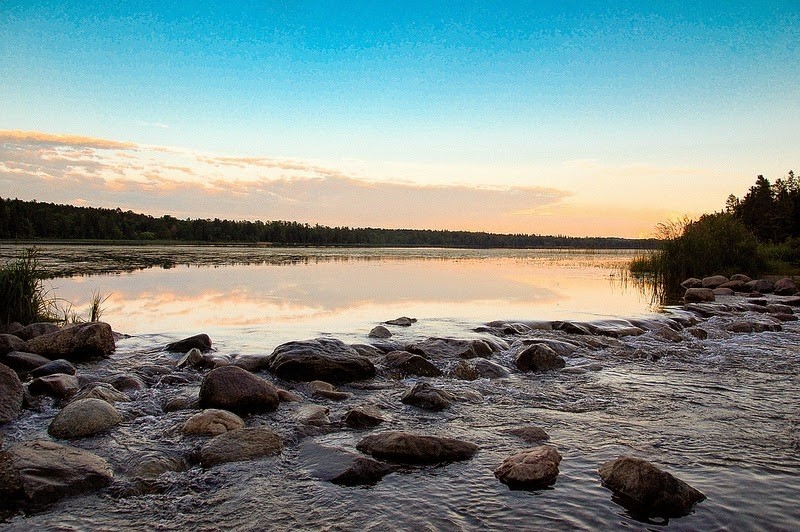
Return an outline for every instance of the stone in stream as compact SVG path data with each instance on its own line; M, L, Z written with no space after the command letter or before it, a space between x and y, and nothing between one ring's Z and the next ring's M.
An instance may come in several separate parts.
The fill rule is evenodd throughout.
M369 379L375 376L375 367L369 358L359 354L356 350L340 341L332 338L320 338L313 340L288 342L277 347L270 357L270 371L279 377L288 380L308 382L318 380L336 384Z
M15 330L13 334L25 341L27 341L35 337L59 331L61 327L55 323L49 322L39 322L37 323L33 323Z
M250 460L280 454L284 448L280 437L271 430L260 427L238 429L226 432L214 437L200 448L199 457L201 465L206 468L224 463Z
M690 288L686 290L683 298L685 303L694 303L715 301L715 295L713 290L709 288Z
M401 403L408 404L432 411L440 411L450 406L455 399L453 395L443 390L434 387L427 383L421 382L417 382L401 399Z
M422 435L398 431L390 431L366 436L355 446L358 450L379 459L384 459L401 463L416 464L447 462L468 460L477 452L478 446L472 443L452 438Z
M305 405L299 408L297 414L297 419L304 424L320 427L330 424L330 409L320 405L313 404L309 405Z
M385 419L378 409L370 406L359 406L348 411L343 418L343 423L352 428L359 429L372 428L385 421Z
M463 360L453 369L453 375L457 378L464 380L475 380L479 378L485 378L492 379L509 377L510 371L504 367L492 361L480 358L469 360Z
M411 318L403 316L403 317L398 318L391 320L385 322L386 324L398 326L408 327L417 322L417 318Z
M108 357L115 351L115 345L114 336L110 325L103 322L91 322L74 325L53 332L34 337L25 344L25 350L50 358L62 358L70 361L92 357Z
M106 383L90 383L79 390L72 399L73 402L81 399L92 398L100 399L112 404L116 402L129 402L131 399L127 395Z
M203 352L211 351L212 343L210 337L206 334L198 334L178 341L167 344L165 348L166 351L182 353L186 353L192 349L195 348Z
M566 364L565 360L555 352L549 345L543 344L534 344L525 348L518 353L515 358L515 364L519 370L524 372L533 371L546 371L564 368Z
M347 486L366 485L374 485L387 474L395 470L396 466L385 464L345 450L322 445L305 440L300 446L298 459L304 468L310 471L313 476L333 483Z
M532 425L509 429L507 432L518 437L527 443L531 444L549 440L549 435L542 428Z
M744 292L749 291L746 286L746 282L742 280L732 280L726 283L724 283L716 288L727 288L732 290L735 292Z
M32 378L36 378L56 374L76 375L76 369L74 365L68 361L63 359L55 359L29 372L29 374Z
M774 285L771 281L763 279L759 279L757 280L753 280L745 284L748 291L754 292L763 293L769 293L773 291Z
M705 499L705 495L672 475L659 469L648 461L628 456L621 456L615 460L607 462L600 467L599 473L604 485L625 498L618 501L625 507L645 514L649 517L678 517L687 515L695 504Z
M183 425L181 429L183 434L196 435L210 435L215 436L233 430L244 428L244 422L240 417L233 413L226 410L216 409L206 409L189 418Z
M0 358L0 362L17 371L22 374L27 373L50 362L50 359L37 354L18 351L12 351L1 357Z
M65 497L103 488L111 482L113 474L110 464L102 458L87 451L46 440L34 440L16 444L0 454L0 504L11 508L30 507L40 507Z
M74 439L93 435L107 430L121 422L122 418L113 405L101 399L93 398L87 398L68 403L55 417L48 428L48 434L54 437L64 439Z
M419 355L429 360L454 359L470 359L478 357L491 357L495 352L500 350L500 346L488 340L482 339L468 340L444 338L429 338L423 341L412 344L406 347L406 351Z
M694 288L702 288L703 286L702 280L697 278L688 278L681 283L680 286L685 289Z
M375 327L368 333L368 337L371 338L386 339L391 337L394 335L385 327L380 325Z
M551 445L545 445L525 450L507 458L495 469L494 476L512 489L536 489L546 487L554 483L559 473L558 467L562 458L555 447Z
M10 352L19 351L25 351L26 342L14 335L10 334L0 334L0 356L4 356Z
M793 279L789 278L783 278L776 281L773 288L773 293L777 295L785 295L790 296L795 294L798 290L796 285Z
M179 368L189 367L199 369L204 367L204 358L200 349L193 347L186 352L184 356L180 359L176 365Z
M716 275L702 278L702 288L708 288L713 289L718 287L723 284L729 282L729 280L727 277L720 275Z
M265 380L236 366L225 366L211 371L203 378L199 393L200 405L204 408L217 408L232 411L238 413L245 413L271 411L277 409L279 403L279 399L276 388Z
M442 372L431 362L422 356L405 351L392 351L385 356L384 363L390 368L397 371L403 376L411 375L433 377L441 376Z
M15 419L22 410L24 394L24 389L18 376L13 370L0 363L0 424L4 424Z
M33 395L45 395L59 399L66 399L70 398L78 392L80 388L80 384L78 380L74 375L62 374L53 374L33 379L28 386L28 391Z
M741 281L746 283L751 281L752 280L749 276L742 274L735 274L730 277L730 281Z

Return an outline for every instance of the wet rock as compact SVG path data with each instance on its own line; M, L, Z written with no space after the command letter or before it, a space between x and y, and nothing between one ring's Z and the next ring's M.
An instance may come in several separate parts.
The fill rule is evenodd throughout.
M791 297L793 298L784 299L783 298L782 303L793 307L797 307L800 306L800 297Z
M203 408L217 408L240 413L271 411L278 407L279 401L277 390L274 386L265 380L236 366L229 366L211 370L203 379L199 393L200 403Z
M707 498L702 493L668 473L659 469L647 461L628 456L621 456L615 460L607 462L600 467L599 473L604 485L616 493L624 496L628 501L618 501L630 504L651 517L678 517L688 514L693 505Z
M798 321L798 316L793 314L781 313L774 313L776 314L772 314L772 316L782 322L797 321Z
M115 402L128 402L132 399L122 392L121 392L109 384L105 383L92 383L85 386L78 391L71 401L75 401L88 398L93 398L100 399L114 405Z
M235 414L226 410L216 409L206 409L189 418L183 425L181 429L183 434L194 435L210 435L215 436L233 430L244 428L245 425L243 420Z
M21 373L26 373L50 362L50 359L31 353L16 351L12 351L1 357L0 358L0 362Z
M508 433L517 436L527 443L532 444L549 440L549 435L541 427L530 425L532 426L524 426L508 430Z
M166 400L163 407L164 412L174 412L182 410L194 409L199 408L199 399L196 397L192 397L181 395L173 397Z
M54 437L64 439L74 439L93 435L108 430L121 422L121 416L111 404L101 399L89 398L72 402L66 405L53 420L48 428L48 434Z
M412 389L402 396L401 403L408 404L432 411L440 411L450 406L454 400L454 396L448 392L434 387L427 383L421 382L417 382Z
M689 303L693 303L710 302L715 300L715 295L712 289L706 288L690 288L686 290L684 297L684 302Z
M417 318L408 318L410 317L402 317L387 321L384 323L391 325L399 326L408 327L417 322Z
M461 461L470 459L479 450L477 445L457 439L415 434L406 432L383 432L365 437L355 446L359 451L369 454L376 458L411 464Z
M303 442L300 446L299 460L305 469L309 470L314 477L337 484L348 486L365 485L371 485L377 483L387 474L393 471L395 467L385 464L345 450L322 445L312 442Z
M304 400L302 396L293 392L284 389L278 388L277 392L280 402L301 402Z
M99 489L109 484L113 477L112 467L104 459L87 451L45 440L34 440L15 445L0 454L0 504L14 508L25 507L40 507L65 497Z
M796 283L790 278L783 278L778 280L774 283L773 292L777 295L785 295L790 296L795 294L798 290Z
M179 368L189 367L198 369L204 367L204 360L202 352L197 348L195 347L188 350L184 356L180 359L176 365Z
M329 416L330 412L330 408L319 405L305 405L298 410L298 420L305 424L315 426L324 426L330 424L330 420Z
M387 342L374 345L358 344L352 344L350 347L354 349L357 353L372 359L376 359L381 357L386 353L397 349L400 347Z
M773 323L739 321L727 325L725 329L730 332L737 333L760 333L769 331L773 332L782 330L782 328L779 324Z
M584 325L570 322L556 321L551 323L554 330L559 330L569 334L580 335L591 335L592 331Z
M170 343L165 347L165 350L171 352L186 353L192 349L195 348L202 352L210 351L212 347L212 343L210 337L206 334L200 334Z
M433 377L441 376L442 372L434 364L422 356L406 351L393 351L386 355L384 361L387 367L395 370L403 376L410 375Z
M76 375L76 369L74 365L68 361L63 359L56 359L45 364L29 372L29 376L35 378L56 374Z
M668 342L677 343L681 342L683 340L683 336L679 333L668 327L663 327L652 333L654 337Z
M90 322L71 326L57 331L32 338L26 344L25 350L51 358L61 358L69 360L73 360L91 357L108 357L115 349L115 341L110 325L103 322Z
M214 437L201 447L199 455L201 465L206 468L225 463L251 460L269 456L273 456L282 453L283 445L279 436L270 430L262 427L245 428L229 431Z
M13 420L18 416L22 409L24 394L24 390L18 376L13 370L0 363L0 425Z
M469 340L442 338L428 338L426 340L412 344L406 347L407 351L421 356L425 358L434 360L451 359L470 359L478 357L489 357L495 352L499 350L499 346L495 345L484 339Z
M350 347L338 340L329 338L321 338L314 340L291 342L278 346L272 354L270 360L270 371L281 378L288 380L301 381L321 380L333 383L344 383L372 378L375 374L375 366L368 358L360 354Z
M247 354L245 355L238 355L233 359L232 364L248 371L255 373L269 369L269 363L270 359L269 355L261 354Z
M697 278L688 278L682 282L680 286L685 289L696 288L702 288L703 284L702 280Z
M630 336L638 336L645 333L644 329L633 325L626 320L617 319L615 320L606 320L585 324L583 325L594 335L599 335L614 338L620 338Z
M376 326L368 333L368 337L373 338L385 339L394 336L386 327L382 326Z
M773 314L793 314L793 310L791 306L782 304L773 303L772 304L768 304L765 308L768 313Z
M25 341L27 341L38 336L59 331L61 327L55 323L49 322L40 322L38 323L33 323L15 330L13 334Z
M45 395L59 399L65 399L70 398L78 392L81 387L79 381L74 375L60 374L54 374L36 378L31 381L28 387L28 391L33 395Z
M464 380L475 380L479 378L485 378L492 379L509 377L510 371L504 367L494 362L481 358L477 358L470 360L462 360L454 369L454 377Z
M26 342L14 335L10 334L0 334L0 356L4 356L10 352L19 351L25 351Z
M722 287L713 289L713 292L715 296L731 296L735 294L734 290L729 288L720 288Z
M693 327L686 330L691 334L691 335L698 339L702 340L706 340L708 337L708 333L706 330L699 327Z
M332 483L347 486L372 485L378 482L385 476L395 470L395 468L387 464L363 457L356 457L348 468L331 480Z
M360 429L372 428L385 421L385 420L380 411L376 408L369 406L359 406L348 411L343 418L343 423L351 428Z
M751 281L752 280L749 276L742 274L735 274L730 277L730 281L739 281L744 282L746 283Z
M745 292L749 291L746 285L746 281L738 280L732 280L717 287L719 288L727 288L732 290L735 292Z
M108 382L116 389L124 393L133 393L143 391L148 388L141 378L135 375L122 374L120 375L116 375L110 378Z
M747 289L752 292L765 293L769 293L773 291L774 285L771 281L763 279L753 280L747 283L746 284Z
M716 275L702 278L702 288L708 288L713 289L718 287L723 284L729 282L729 280L727 277L720 275Z
M534 344L525 348L518 353L515 358L515 364L519 370L524 372L533 371L546 371L564 368L566 364L565 360L546 344Z
M515 342L511 347L513 350L518 351L528 346L536 344L545 344L559 355L565 357L573 355L579 348L579 347L576 343L546 338L530 338Z
M159 452L151 452L139 457L138 463L127 471L126 475L132 478L143 479L154 479L167 472L174 472L188 470L188 462L183 456L177 455L172 455Z
M335 387L331 384L323 381L312 381L308 383L308 388L312 395L316 397L321 397L337 401L345 400L351 396L351 394L345 392L337 391Z
M545 445L526 450L506 458L494 472L495 477L512 489L534 489L546 487L554 483L559 473L558 466L562 458L555 447L550 445Z

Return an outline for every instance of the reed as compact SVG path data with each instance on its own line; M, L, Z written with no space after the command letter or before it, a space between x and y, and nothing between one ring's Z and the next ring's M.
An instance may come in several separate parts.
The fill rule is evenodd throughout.
M56 309L55 298L50 297L48 290L44 288L42 280L44 276L37 259L37 253L34 247L23 251L18 258L0 267L0 323L7 325L14 321L25 324L41 321L54 321Z

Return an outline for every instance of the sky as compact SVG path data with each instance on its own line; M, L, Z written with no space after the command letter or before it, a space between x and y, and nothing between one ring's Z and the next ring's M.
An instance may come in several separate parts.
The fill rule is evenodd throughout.
M799 170L800 48L797 37L800 3L795 1L606 1L310 2L289 0L249 2L96 2L0 1L0 197L114 208L185 218L288 220L336 226L449 229L580 236L651 237L660 222L722 209L729 194L744 195L760 173L773 180Z

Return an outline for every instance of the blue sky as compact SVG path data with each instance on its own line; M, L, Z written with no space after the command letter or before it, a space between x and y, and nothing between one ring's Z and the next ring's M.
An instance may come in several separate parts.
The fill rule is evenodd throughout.
M359 182L423 187L500 188L549 193L550 203L531 202L527 219L498 213L498 223L470 227L467 219L429 220L459 228L588 234L601 230L632 236L647 234L664 216L693 215L723 207L727 193L743 194L758 173L776 179L794 167L800 147L796 133L800 94L796 80L800 59L796 36L800 4L787 2L281 2L128 2L122 3L0 2L0 90L6 103L0 109L0 129L132 142L146 151L161 147L220 157L283 158L333 170ZM301 220L309 213L298 207L296 217L302 221L356 225L345 217L312 210L319 219ZM145 212L154 208L141 192L136 199L119 194L116 201ZM226 217L273 218L256 210L229 213ZM11 192L20 174L5 173L0 184ZM424 217L385 223L428 227ZM614 216L627 221L618 227L604 227L598 220ZM113 202L114 196L73 197L74 201ZM220 194L207 208L232 211ZM306 174L262 178L306 179L308 187L318 184ZM16 157L7 140L5 157Z

